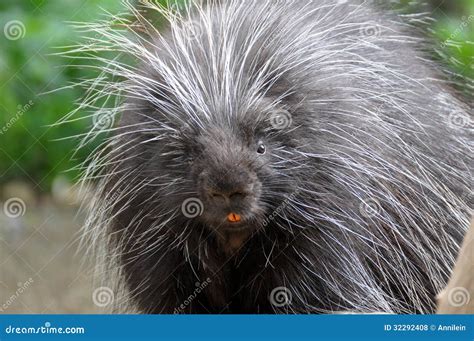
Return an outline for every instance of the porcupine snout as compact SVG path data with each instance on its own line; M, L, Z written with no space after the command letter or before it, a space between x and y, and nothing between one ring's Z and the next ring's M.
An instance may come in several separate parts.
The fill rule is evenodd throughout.
M205 193L208 197L215 205L220 205L233 206L245 201L247 196L251 196L254 185L254 180L252 175L248 170L240 169L238 171L229 173L224 170L216 171L208 174L208 179L203 182Z
M221 141L208 142L206 150L202 154L197 184L198 190L205 207L203 218L207 220L213 227L227 229L244 228L247 222L253 219L256 212L260 210L259 200L261 187L254 165L254 161L246 147L231 141L225 143ZM229 214L235 214L239 218L235 221L229 221Z

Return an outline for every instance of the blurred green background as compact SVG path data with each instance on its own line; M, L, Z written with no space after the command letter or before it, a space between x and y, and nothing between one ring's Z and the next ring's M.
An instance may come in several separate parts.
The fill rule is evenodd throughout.
M86 157L88 150L82 150L71 160L72 154L78 142L76 138L59 142L55 140L85 132L92 124L90 119L78 121L58 127L49 126L74 108L83 91L79 88L62 90L58 92L42 95L41 94L66 86L82 78L91 77L90 70L69 66L75 62L53 54L58 51L54 47L72 45L81 40L66 21L94 21L103 15L104 10L114 13L121 11L123 5L116 0L1 0L0 7L0 184L16 180L30 183L37 192L49 191L54 180L58 175L63 174L70 179L77 177L78 171L67 171L75 166ZM445 53L451 68L455 71L472 78L474 71L471 63L474 52L474 0L432 0L430 9L431 15L438 20L433 23L434 34L439 42L438 48ZM18 39L7 39L7 35L15 32L7 32L13 21L18 21L20 32Z

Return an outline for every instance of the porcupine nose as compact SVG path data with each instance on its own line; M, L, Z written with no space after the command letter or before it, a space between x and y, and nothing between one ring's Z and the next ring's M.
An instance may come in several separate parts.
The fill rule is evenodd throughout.
M218 215L222 219L226 216L226 221L233 224L241 222L242 218L242 214L245 210L247 198L249 195L245 186L235 186L230 189L226 190L222 188L210 190L208 191L208 195Z
M211 175L206 187L207 194L210 200L217 205L232 206L238 205L246 200L251 194L253 186L253 181L249 173L243 169L239 171L230 172L215 174Z
M214 202L219 203L229 203L241 200L245 198L248 194L245 190L241 189L236 189L230 192L217 191L212 189L208 191L209 198L210 197Z

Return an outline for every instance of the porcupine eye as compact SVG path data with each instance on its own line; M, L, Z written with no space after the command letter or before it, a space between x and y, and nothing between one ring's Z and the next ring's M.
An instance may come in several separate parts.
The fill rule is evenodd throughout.
M259 154L265 154L266 150L266 148L264 144L260 142L259 142L257 150L258 155Z

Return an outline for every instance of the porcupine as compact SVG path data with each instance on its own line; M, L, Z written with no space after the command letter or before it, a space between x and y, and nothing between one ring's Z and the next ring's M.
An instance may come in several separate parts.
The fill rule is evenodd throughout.
M91 58L104 62L102 77L92 81L83 108L99 109L95 117L117 118L115 127L99 125L98 131L111 133L105 146L92 155L85 177L87 183L93 178L95 196L92 202L85 234L89 246L96 250L104 283L115 292L115 312L172 313L327 313L339 311L405 313L433 313L436 295L446 284L471 213L472 126L470 100L460 97L439 66L428 57L425 50L430 46L405 19L368 1L225 1L190 5L181 11L169 10L151 2L140 4L146 8L129 6L135 21L114 18L114 25L87 25L87 29L98 33L90 42L90 50L105 50L136 58L138 67L112 59ZM167 19L167 29L157 29L149 15L155 11ZM104 103L114 96L120 99L108 107Z

